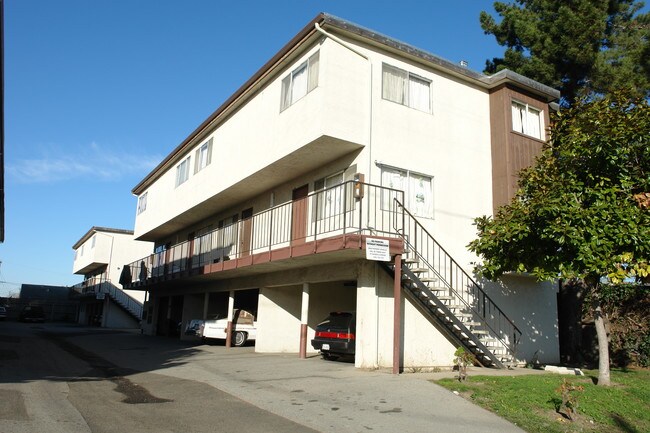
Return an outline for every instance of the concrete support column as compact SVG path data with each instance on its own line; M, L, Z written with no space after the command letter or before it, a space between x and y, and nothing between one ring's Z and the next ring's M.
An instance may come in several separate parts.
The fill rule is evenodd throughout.
M394 314L393 337L393 359L392 374L400 374L401 333L401 324L402 320L401 315L401 254L396 254L394 262L395 265L394 270Z
M357 298L356 302L357 316L355 347L355 367L372 369L381 366L380 359L380 340L382 348L385 339L380 333L379 325L381 321L379 319L380 308L377 284L376 266L375 262L364 260L358 264L357 289Z
M203 312L202 319L205 320L207 319L208 310L209 306L209 301L210 293L208 292L207 291L204 295Z
M228 308L228 317L226 337L226 347L229 348L231 347L232 333L233 330L232 325L234 310L234 301L235 293L232 289L229 293Z
M308 324L309 296L309 283L303 283L302 292L301 320L300 340L300 344L299 355L301 359L305 359L306 357L307 338Z

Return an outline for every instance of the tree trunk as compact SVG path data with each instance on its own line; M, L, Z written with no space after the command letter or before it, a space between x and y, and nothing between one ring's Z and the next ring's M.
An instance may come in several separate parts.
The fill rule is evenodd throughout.
M599 365L598 386L611 386L610 377L610 363L608 343L608 339L605 324L605 318L602 311L600 302L596 294L594 302L594 310L595 326L597 335L599 354Z

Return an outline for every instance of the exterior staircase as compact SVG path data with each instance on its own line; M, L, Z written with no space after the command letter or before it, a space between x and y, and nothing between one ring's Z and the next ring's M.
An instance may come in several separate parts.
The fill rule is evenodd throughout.
M108 295L111 300L120 307L138 322L141 320L143 311L143 304L130 296L122 290L116 287L108 280L101 278L93 278L88 279L83 282L71 287L81 295L87 296L89 295L96 296L100 294Z
M139 322L142 318L143 306L140 302L130 296L122 290L109 283L102 285L102 291L105 293L118 305Z
M473 354L479 364L486 367L507 368L515 362L516 349L522 333L475 281L450 256L399 201L395 200L397 207L395 229L404 240L405 248L401 265L402 287L407 295L434 321L447 337ZM386 263L387 270L394 275L394 263Z

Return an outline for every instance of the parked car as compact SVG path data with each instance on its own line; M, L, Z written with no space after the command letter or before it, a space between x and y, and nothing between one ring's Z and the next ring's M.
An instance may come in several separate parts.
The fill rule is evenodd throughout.
M5 307L4 306L0 306L0 320L5 320L7 316L7 312Z
M25 306L19 315L19 321L28 322L45 322L45 312L41 306Z
M242 346L248 341L255 341L257 331L255 318L252 313L242 309L235 309L233 316L233 328L231 340L233 345L238 346ZM225 340L227 336L227 330L228 318L217 318L213 320L205 320L199 327L197 335L203 339L216 339ZM190 323L196 324L196 320L192 320Z
M311 340L312 347L320 352L324 359L336 359L342 356L354 356L355 350L356 312L331 312L327 318L317 325L315 333L315 338Z

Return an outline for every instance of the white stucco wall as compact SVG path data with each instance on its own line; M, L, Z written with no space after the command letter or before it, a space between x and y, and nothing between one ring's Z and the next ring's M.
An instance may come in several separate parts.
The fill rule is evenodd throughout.
M258 331L255 350L259 352L281 352L298 353L300 338L301 286L287 286L283 287L260 288L257 323Z
M140 324L138 320L135 319L114 302L106 295L103 306L102 317L102 327L111 328L123 328L128 329L139 328Z
M521 363L530 362L537 352L538 360L542 363L559 363L560 359L559 350L559 337L557 313L557 302L558 284L549 282L538 283L533 277L513 274L504 276L496 283L486 281L482 282L488 294L522 332L522 340L518 348L516 356Z
M289 65L225 122L221 123L205 137L195 143L185 156L192 156L190 176L187 182L175 187L176 164L147 189L147 210L136 216L135 231L137 237L224 190L323 135L335 137L354 143L363 143L368 129L361 126L368 120L364 115L367 109L362 103L363 90L359 90L359 82L368 76L362 75L353 80L338 81L330 63L338 54L330 40L310 48ZM320 51L319 85L305 96L280 113L281 80L316 51ZM194 164L195 152L209 138L213 139L212 163L195 175ZM336 106L328 102L333 99L337 101ZM341 101L347 108L342 112Z
M373 262L368 261L360 265L357 295L357 339L355 365L360 368L391 368L393 364L393 323L394 312L393 279ZM452 365L455 348L436 328L429 319L418 310L402 291L402 299L400 310L402 321L400 355L402 366L406 369L417 368L448 367Z

